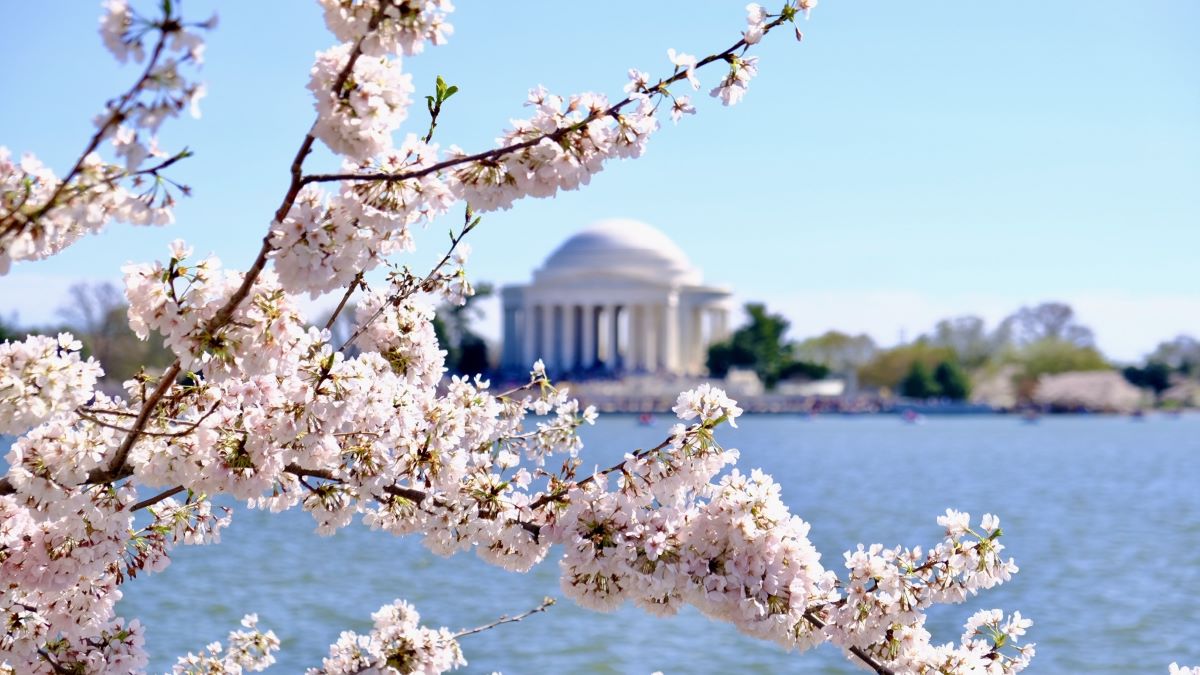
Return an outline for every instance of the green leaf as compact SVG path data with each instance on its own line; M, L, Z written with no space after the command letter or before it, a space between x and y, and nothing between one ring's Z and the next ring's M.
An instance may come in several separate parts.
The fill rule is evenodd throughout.
M447 89L443 98L443 101L448 100L452 96L459 91L459 87L456 85L452 85Z

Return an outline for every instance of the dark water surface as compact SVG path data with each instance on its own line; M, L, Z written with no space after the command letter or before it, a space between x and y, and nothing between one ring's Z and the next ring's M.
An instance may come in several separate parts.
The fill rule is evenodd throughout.
M1200 663L1200 414L1179 418L1152 416L1145 421L1096 417L1049 418L1032 425L1010 417L931 418L924 425L906 425L893 417L744 417L738 429L723 430L723 443L742 450L742 470L759 466L777 478L791 509L813 524L811 536L827 565L841 570L841 552L860 542L930 546L941 535L934 519L948 507L971 511L974 523L985 511L1000 515L1009 552L1022 569L1013 581L959 606L936 607L929 624L938 642L957 640L964 619L980 607L1019 610L1036 621L1028 637L1039 644L1031 673L1165 673L1169 662ZM371 612L398 596L414 603L428 626L471 627L536 606L544 595L560 596L553 557L526 575L509 574L468 554L445 560L426 552L415 538L397 539L355 526L327 539L315 536L311 519L300 511L274 515L239 508L220 546L180 548L166 572L132 581L119 610L146 623L153 670L167 670L177 655L224 637L245 612L253 612L284 641L275 672L294 673L318 662L342 629L369 630ZM629 606L611 614L591 614L564 600L544 615L464 639L467 672L698 673L858 672L835 649L824 647L800 656L745 637L688 609L672 619L656 619ZM585 457L600 464L661 439L669 420L646 429L627 416L607 416L586 433Z

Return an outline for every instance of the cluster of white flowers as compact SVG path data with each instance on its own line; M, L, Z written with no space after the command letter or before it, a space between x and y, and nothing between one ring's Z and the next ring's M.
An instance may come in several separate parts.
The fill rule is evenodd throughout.
M165 267L162 263L128 265L123 268L130 326L144 340L152 330L162 335L165 343L179 358L184 369L195 370L204 367L207 379L280 372L295 364L295 353L313 340L304 327L293 297L284 292L272 271L257 277L246 302L239 304L230 320L216 329L208 325L244 281L244 274L221 268L220 259L212 256L189 265L190 249L179 239L172 243L172 258Z
M118 182L127 173L116 165L105 163L97 153L90 153L81 160L79 167L67 185L30 153L15 162L8 148L0 146L0 274L6 274L14 261L40 259L56 254L88 233L100 232L109 222L118 221L139 225L163 225L172 221L170 204L155 201L153 194L131 192Z
M757 75L757 57L731 57L730 68L728 73L718 86L711 90L710 95L720 99L724 105L733 105L739 102L745 95L750 80Z
M1200 667L1187 667L1179 666L1176 662L1172 662L1169 667L1169 675L1200 675Z
M446 212L454 200L437 173L430 173L418 179L379 183L343 183L339 193L330 198L317 186L309 185L302 190L285 219L273 227L271 245L276 270L283 285L294 292L319 293L346 286L358 273L372 270L394 253L413 250L411 227L428 221ZM401 146L370 163L345 165L348 170L369 170L392 174L417 170L429 166L436 160L437 148L409 134Z
M453 26L446 22L446 15L454 10L451 0L319 0L325 12L325 24L340 41L351 42L363 38L361 49L364 54L373 56L390 53L416 54L422 52L426 41L436 45L442 45L453 32ZM369 29L378 12L378 18L374 31Z
M999 518L987 513L981 521L981 535L969 528L970 514L949 510L937 522L946 528L947 537L925 555L921 549L885 548L878 544L845 553L847 580L841 588L841 597L821 611L830 640L844 648L863 648L904 672L949 667L942 672L974 672L962 664L1003 666L1003 672L1018 672L1026 666L1034 653L1034 645L1021 646L1014 657L998 650L1014 643L1031 623L1017 613L1002 627L1007 639L986 643L975 639L982 626L1000 625L1004 615L998 611L977 614L968 621L961 646L930 644L931 635L924 629L925 609L936 603L959 603L978 592L1009 580L1018 569L1011 559L1001 559Z
M451 170L451 191L480 212L510 208L514 201L523 197L551 197L560 190L573 190L589 183L592 175L600 171L607 159L641 156L650 136L659 126L655 116L653 98L642 92L630 94L636 101L632 108L610 113L611 107L606 97L597 93L578 94L566 100L540 87L530 90L527 103L536 112L529 120L513 120L514 127L497 140L501 147L524 145L522 149L484 160L463 164ZM466 153L455 145L447 150L450 159L467 157Z
M159 42L145 72L125 95L112 100L95 120L96 135L73 169L61 179L29 153L15 163L8 148L0 147L0 275L7 273L14 261L41 259L56 254L88 233L100 232L110 221L126 222L137 225L163 225L172 222L173 196L157 180L143 181L138 171L147 158L168 156L158 148L157 133L164 121L186 110L199 117L198 101L205 95L204 85L187 78L181 67L201 64L205 45L200 34L190 28L212 29L217 19L190 26L168 14L153 22L133 12L126 0L106 0L99 28L104 45L123 63L131 57L137 63L146 59L146 37L157 34ZM111 140L114 155L124 161L122 166L104 161L96 150L104 140Z
M58 413L72 410L92 398L94 386L103 373L101 366L94 358L80 359L82 344L69 333L61 333L55 338L40 336L29 336L25 341L0 343L0 434L21 434Z
M336 643L330 647L330 655L324 659L321 667L308 669L308 675L353 675L364 672L437 674L458 668L467 664L456 638L446 628L432 629L421 626L419 613L410 605L402 601L397 601L381 608L371 615L375 626L366 636L349 631L343 632Z
M223 648L220 642L210 643L202 654L191 653L179 658L172 670L173 675L239 675L245 672L261 672L275 662L274 653L279 650L280 643L273 631L262 632L257 626L258 618L256 614L247 614L241 621L242 628L228 633L228 647Z
M399 57L357 55L352 43L345 43L317 54L308 87L313 93L318 117L312 133L333 151L355 161L363 161L390 151L392 144L392 134L406 118L413 88L411 76L402 72ZM352 71L342 78L352 55L356 56ZM343 84L335 88L340 78Z

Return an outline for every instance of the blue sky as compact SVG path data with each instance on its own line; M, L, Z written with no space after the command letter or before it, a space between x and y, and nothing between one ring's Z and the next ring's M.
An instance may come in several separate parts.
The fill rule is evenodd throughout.
M473 238L472 272L479 281L521 282L564 237L597 218L622 215L650 222L675 239L712 282L727 284L743 299L760 299L791 316L796 338L833 327L868 331L885 344L924 331L939 317L973 312L995 321L1020 305L1055 298L1073 303L1111 357L1133 359L1180 331L1200 335L1200 47L1200 4L1186 0L979 3L944 0L908 3L824 1L806 24L803 44L782 32L760 44L760 72L743 104L729 110L704 96L697 115L662 130L643 159L612 164L583 191L519 203L512 211L489 215ZM163 257L166 242L179 236L237 266L249 261L286 186L288 161L313 118L306 81L314 52L332 45L314 1L221 3L221 25L210 37L203 77L209 88L202 119L170 122L162 135L165 148L186 144L197 153L172 175L195 188L170 228L137 229L120 224L49 261L21 264L0 281L0 313L30 323L49 319L71 280L117 278L120 264ZM450 44L404 61L422 95L438 73L461 88L439 124L438 139L470 149L489 148L535 84L563 94L589 89L619 94L629 67L664 73L667 47L703 55L730 45L744 25L744 1L581 2L460 0ZM13 3L0 30L7 67L0 70L0 143L17 154L30 150L62 172L82 147L101 103L136 77L107 56L96 33L98 3ZM444 244L446 226L421 234L413 265L425 265ZM215 3L188 0L184 10L199 19L209 16ZM424 109L414 105L406 130L423 131ZM328 153L310 159L313 169L335 165Z

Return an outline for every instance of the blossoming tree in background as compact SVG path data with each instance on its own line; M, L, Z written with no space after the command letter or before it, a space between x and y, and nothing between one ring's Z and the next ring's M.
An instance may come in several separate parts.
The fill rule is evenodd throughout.
M428 299L443 296L459 302L472 293L461 245L485 212L579 188L612 159L639 157L665 116L676 122L696 110L686 92L701 88L701 74L717 70L712 96L731 106L742 99L759 66L752 46L809 13L817 0L781 0L777 12L751 3L740 36L726 49L702 58L670 50L658 76L631 69L621 100L590 92L563 97L539 87L529 93L530 118L513 122L494 149L475 152L434 142L437 114L456 90L441 81L427 101L428 120L410 113L415 88L401 61L451 37L450 0L319 0L337 45L316 55L309 83L317 116L290 163L290 183L247 270L229 270L177 240L166 260L123 268L130 326L143 338L157 332L176 356L169 368L128 380L120 398L96 390L103 364L80 357L80 343L68 334L0 344L0 433L17 435L0 488L0 673L128 672L148 664L141 625L114 614L126 579L165 568L176 545L214 544L231 515L211 500L225 494L262 510L305 509L327 535L360 517L368 527L395 535L418 535L438 555L468 552L514 572L526 572L559 545L562 593L584 607L608 611L627 601L664 616L687 604L746 633L798 651L831 641L857 663L878 672L1018 672L1033 658L1033 645L1018 645L1031 621L993 609L970 616L960 640L937 645L925 627L926 608L955 602L1008 580L1018 568L1003 553L999 520L950 511L937 519L945 536L928 550L870 545L845 553L841 575L823 566L803 520L788 512L770 475L733 468L739 454L717 440L720 425L735 425L741 409L708 384L679 395L669 437L609 468L584 468L577 429L597 417L549 381L539 361L525 385L499 393L480 378L445 378ZM169 0L148 13L108 0L100 29L104 44L120 61L138 64L138 79L102 111L78 161L61 177L35 159L0 148L0 274L15 261L44 259L113 222L168 224L181 189L166 174L189 153L159 149L155 136L161 124L195 106L205 90L191 74L204 55L202 35L217 23L188 21ZM376 611L370 634L344 633L313 673L442 672L466 663L457 640L513 619L459 633L423 627L415 609L399 600ZM238 672L267 668L280 644L251 614L226 642L180 658L176 672ZM423 276L391 262L413 248L411 229L442 217L457 222L447 254ZM296 297L338 291L342 300L325 326L311 325ZM333 171L315 172L305 161L318 141L343 159ZM328 329L342 312L353 312L355 330L337 343ZM386 283L368 284L363 274L387 265Z

